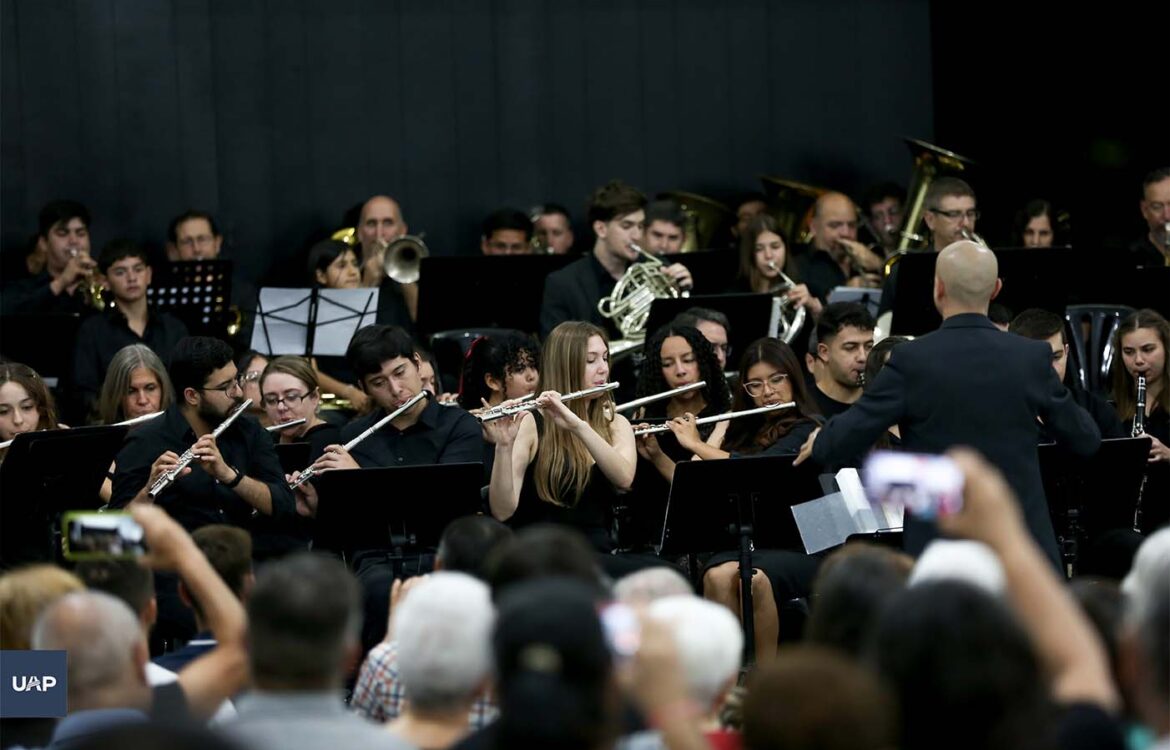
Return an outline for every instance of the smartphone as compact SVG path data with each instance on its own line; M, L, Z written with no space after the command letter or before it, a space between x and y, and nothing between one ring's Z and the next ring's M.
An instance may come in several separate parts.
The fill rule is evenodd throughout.
M863 468L863 484L870 502L887 510L903 508L920 518L928 520L943 515L952 515L962 510L963 476L957 465L947 456L886 451L876 451L867 459Z
M641 627L637 616L633 609L622 603L615 602L607 605L600 610L600 618L610 650L618 660L630 659L637 653L641 640Z
M100 559L130 559L143 555L146 550L143 529L127 512L102 512L72 511L64 514L62 520L62 532L63 554L65 559L74 561Z

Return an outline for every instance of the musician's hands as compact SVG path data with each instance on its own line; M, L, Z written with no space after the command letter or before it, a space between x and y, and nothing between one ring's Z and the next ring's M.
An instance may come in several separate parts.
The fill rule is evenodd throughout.
M649 434L637 437L635 445L639 456L651 462L662 453L657 437L653 434ZM640 423L632 427L635 432L650 427L649 423Z
M500 447L506 447L513 444L519 431L523 413L503 417L482 423L483 432L486 441ZM516 404L519 400L505 401L501 406ZM491 408L486 400L481 399L485 410Z
M319 495L310 480L294 488L294 494L297 514L306 517L316 517ZM302 472L296 471L291 474L285 475L286 482L290 484L298 480Z
M803 463L811 457L813 447L821 429L818 426L810 435L802 446L797 457L793 462L794 466Z
M1148 461L1150 463L1154 463L1166 461L1170 461L1170 449L1158 439L1147 433L1142 434L1151 439L1151 446Z
M362 264L362 285L365 287L380 287L385 272L383 258L384 251L379 251L371 254Z
M678 286L680 290L690 290L694 288L693 279L690 271L682 263L676 263L663 267L662 272L669 277Z
M361 467L343 445L334 444L327 447L322 455L313 464L315 472L339 469L356 469Z
M874 272L881 271L884 266L884 259L864 244L856 240L845 238L838 238L837 242L841 245L855 270L859 272Z
M55 294L59 294L63 291L70 292L74 291L80 283L95 273L97 265L87 252L79 252L71 256L62 272L50 283Z
M670 420L667 425L682 447L692 452L697 450L696 446L702 442L696 422L695 415L687 411L683 416Z
M550 420L558 427L568 430L573 430L583 425L588 425L578 417L561 401L561 394L555 391L545 391L535 399L538 407L543 415Z
M804 306L815 316L820 314L824 306L818 298L812 294L806 284L798 284L788 291L786 295L788 299L798 306Z
M171 471L179 463L179 456L172 451L166 451L153 462L145 489L148 490L165 474ZM179 474L177 478L181 478L186 476L191 473L192 468L188 465ZM149 496L145 491L141 494L149 501Z
M198 439L192 449L199 462L199 466L213 478L221 483L229 483L236 478L236 471L225 462L219 450L214 437L209 433Z

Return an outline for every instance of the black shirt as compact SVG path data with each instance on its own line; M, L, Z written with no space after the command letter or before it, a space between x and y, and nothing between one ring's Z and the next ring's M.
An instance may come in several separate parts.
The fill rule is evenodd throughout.
M148 483L152 463L165 451L171 450L180 456L196 442L195 433L177 405L171 405L162 416L131 432L117 458L110 507L124 508ZM175 482L154 501L190 532L207 524L224 523L253 529L253 508L230 489L215 481L208 473L193 465L193 471ZM216 441L225 462L251 478L266 484L271 494L273 522L292 520L296 515L294 494L288 488L269 434L251 416L241 415Z
M4 314L75 313L83 314L93 312L93 308L88 305L80 284L72 295L63 292L59 295L54 295L50 287L52 277L47 270L36 275L20 279L4 286L0 307Z
M540 317L541 334L544 338L560 323L568 321L586 321L605 328L612 338L617 338L617 330L613 322L601 315L597 307L601 299L611 293L617 282L592 252L548 276L545 281Z
M120 349L131 344L144 344L152 349L164 363L168 361L172 351L180 339L189 335L186 326L170 314L152 309L148 310L147 323L141 338L130 328L127 318L117 307L112 307L100 314L91 316L81 324L74 351L73 375L78 403L87 408L95 401L100 391L110 363Z
M1148 234L1130 244L1128 248L1128 265L1138 268L1170 266L1170 257L1165 256L1149 238Z
M389 424L366 438L350 452L359 465L365 468L476 462L483 460L483 438L479 423L472 415L460 408L441 406L431 399L427 404L415 424L401 431ZM340 442L347 442L378 422L387 414L377 410L370 414L357 419L341 429Z
M853 405L850 403L844 403L830 397L819 388L814 385L811 390L821 414L827 419L842 413L849 409Z
M825 302L829 294L835 287L845 285L848 278L840 266L831 256L829 252L810 247L808 251L798 256L797 267L802 282L806 284L810 293Z

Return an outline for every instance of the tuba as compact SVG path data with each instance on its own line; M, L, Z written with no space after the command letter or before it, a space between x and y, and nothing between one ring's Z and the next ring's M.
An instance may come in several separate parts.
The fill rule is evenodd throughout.
M974 164L971 160L923 141L906 138L906 142L914 158L914 167L907 195L907 207L897 249L899 253L925 246L926 240L920 232L920 227L925 211L925 195L937 176L948 174L957 174L965 171Z
M618 356L641 346L645 339L645 330L652 302L656 299L685 297L689 296L689 291L680 289L673 280L664 274L662 261L631 241L630 245L645 261L632 263L615 286L611 294L599 301L597 308L603 317L613 320L622 336L620 340L611 342L610 349L611 356Z
M675 201L686 218L685 234L681 252L688 253L711 248L718 233L731 219L733 212L725 204L705 196L683 191L670 191L657 194L657 199Z
M828 192L826 189L770 176L759 176L769 205L768 213L776 219L783 236L795 244L808 244L809 238L808 223L816 202L820 196Z

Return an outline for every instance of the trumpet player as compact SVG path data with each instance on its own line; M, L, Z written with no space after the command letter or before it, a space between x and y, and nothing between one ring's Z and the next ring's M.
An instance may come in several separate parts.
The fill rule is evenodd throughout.
M397 201L386 195L375 195L361 206L356 232L361 248L361 285L365 287L376 287L380 289L378 321L410 327L417 316L418 283L402 284L387 277L385 271L385 255L389 244L407 234L408 226Z
M297 512L292 491L287 488L270 435L253 419L242 415L216 438L211 433L241 403L243 390L229 345L211 337L187 337L178 342L170 358L169 373L177 400L163 415L131 433L117 457L110 507L121 508L134 503L158 503L189 532L208 524L227 523L251 530L257 558L288 551L279 547L284 525L294 523ZM191 465L181 471L176 481L153 501L147 492L161 476L173 470L189 448L194 455Z
M564 206L554 203L546 203L535 208L530 214L536 239L541 247L546 248L550 254L566 254L572 251L574 240L571 217L568 211Z
M549 275L545 281L540 317L541 334L546 337L558 324L568 321L586 321L604 327L611 323L598 311L598 302L610 293L616 283L640 256L636 248L643 240L646 200L642 193L621 181L613 181L594 191L590 199L588 217L596 237L592 253ZM679 288L688 289L694 286L691 273L684 265L676 263L661 269Z
M879 244L881 254L888 258L896 251L899 238L899 230L903 222L903 200L905 189L891 182L886 182L874 186L867 190L863 196L861 208L867 216L870 228Z
M86 295L97 273L97 264L91 256L89 228L92 220L89 211L83 204L70 200L55 200L45 205L39 213L37 247L45 256L44 269L39 273L12 282L4 288L2 309L4 313L83 313L92 311L91 298Z
M883 265L882 258L857 241L858 212L852 200L842 193L830 192L818 197L810 227L811 241L807 251L800 255L798 269L810 292L823 303L836 286L874 286L881 281L878 275Z

